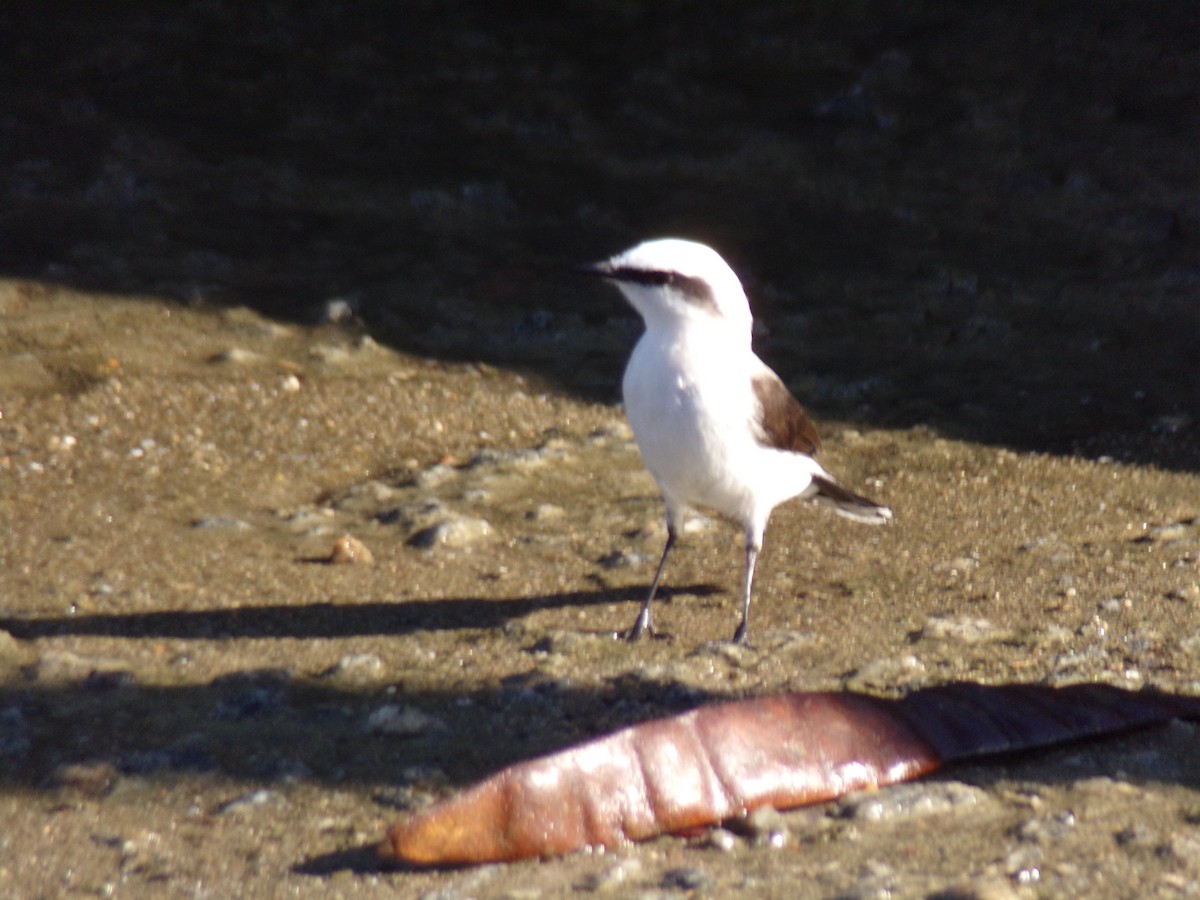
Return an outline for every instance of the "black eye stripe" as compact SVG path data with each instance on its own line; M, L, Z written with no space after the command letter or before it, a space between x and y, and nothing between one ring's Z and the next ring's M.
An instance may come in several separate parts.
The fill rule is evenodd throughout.
M616 268L605 274L610 278L647 285L660 286L666 285L674 287L690 301L699 305L717 308L710 284L704 279L686 275L670 270L651 270L631 268Z

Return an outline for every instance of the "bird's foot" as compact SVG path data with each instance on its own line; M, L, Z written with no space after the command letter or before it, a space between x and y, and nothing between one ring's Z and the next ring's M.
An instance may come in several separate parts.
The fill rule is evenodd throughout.
M734 634L731 640L732 644L753 649L748 640L748 628L747 623L743 620L739 625Z
M649 616L639 615L633 626L626 630L617 632L616 637L627 642L634 643L647 638L658 640L664 640L670 637L667 633L658 631L651 623Z

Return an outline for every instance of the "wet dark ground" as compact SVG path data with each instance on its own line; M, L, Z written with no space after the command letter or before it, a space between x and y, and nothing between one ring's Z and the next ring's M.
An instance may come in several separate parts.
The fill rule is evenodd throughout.
M571 891L792 896L800 883L819 896L1189 895L1200 883L1194 732L1185 727L956 775L984 798L932 817L847 825L837 812L792 817L784 850L744 843L727 853L670 839L618 855L466 873L379 873L361 853L405 807L513 760L705 699L786 689L853 688L885 693L948 680L1097 681L1200 692L1200 366L1200 5L1184 3L547 4L512 14L490 4L209 3L9 4L0 10L0 664L1 885L11 896L315 895L552 896ZM774 517L760 579L760 648L742 656L707 645L732 631L737 560L723 524L703 524L674 563L663 618L675 639L630 649L603 636L631 619L659 548L658 503L623 429L615 388L638 326L615 294L574 281L570 267L664 233L712 242L744 276L759 323L755 344L822 423L830 467L897 510L897 527L871 532L788 506ZM490 533L447 548L409 545L431 523L488 520ZM364 540L374 564L322 565L341 532Z

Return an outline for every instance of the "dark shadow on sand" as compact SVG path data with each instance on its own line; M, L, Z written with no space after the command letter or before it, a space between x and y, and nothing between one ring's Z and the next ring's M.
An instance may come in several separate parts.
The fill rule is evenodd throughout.
M677 233L713 242L744 276L765 333L758 348L818 414L892 427L925 424L962 439L1200 469L1200 371L1195 364L1200 276L1200 116L1200 4L1160 2L800 5L783 3L542 4L519 15L491 4L97 4L87 9L55 1L0 9L5 93L0 132L0 274L114 293L147 293L203 306L248 305L277 318L311 322L328 299L345 296L362 329L404 351L518 367L590 397L611 401L636 327L613 293L580 285L560 273L650 236Z
M282 604L243 606L235 609L187 610L116 614L90 614L56 617L0 617L0 629L21 640L67 635L133 638L230 639L289 638L327 639L359 636L406 635L421 631L500 628L512 621L543 609L643 601L646 589L633 587L624 589L568 592L542 596L484 600L472 597L341 604L320 603L301 606ZM660 599L683 594L706 596L721 592L711 584L663 589Z

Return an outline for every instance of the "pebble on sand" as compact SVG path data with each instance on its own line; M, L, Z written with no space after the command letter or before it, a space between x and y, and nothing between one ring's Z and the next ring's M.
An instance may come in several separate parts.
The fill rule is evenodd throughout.
M443 520L434 525L419 531L410 538L408 543L413 546L425 549L442 548L464 548L478 543L490 537L493 532L492 526L486 519L463 516L455 516Z
M337 565L346 565L355 564L370 565L374 563L374 557L370 550L359 539L347 534L337 538L328 559L329 563Z
M997 630L994 624L985 618L966 615L958 616L945 616L933 615L927 619L921 631L921 638L928 639L953 640L968 643L973 643L997 639Z
M348 654L340 658L336 664L321 673L322 677L346 687L363 686L375 683L387 676L387 669L381 658L374 653L362 653L360 654Z
M370 714L366 723L366 730L372 734L383 734L404 737L415 737L432 732L445 730L446 726L442 720L415 707L402 707L392 703L379 708Z
M947 781L898 785L882 791L866 791L854 794L838 803L840 817L866 822L905 821L929 815L977 808L991 801L986 792L973 786L958 782Z

